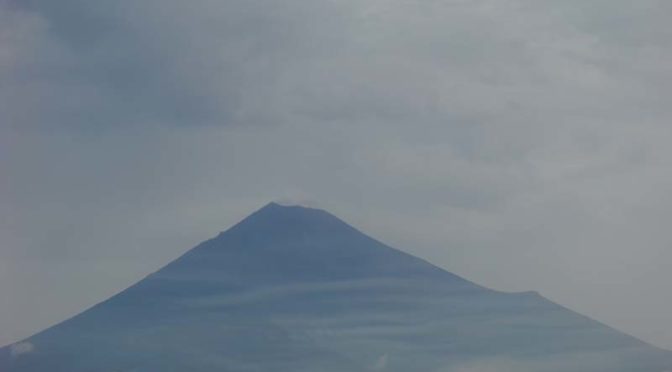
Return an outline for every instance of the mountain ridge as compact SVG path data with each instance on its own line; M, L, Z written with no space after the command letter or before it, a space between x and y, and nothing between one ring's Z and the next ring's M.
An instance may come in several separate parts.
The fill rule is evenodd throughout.
M323 210L270 203L218 235L203 242L139 282L79 314L17 344L0 349L0 372L82 371L245 371L328 372L384 370L394 372L413 370L433 372L473 370L484 363L505 361L503 371L594 372L663 372L672 367L672 354L554 303L535 292L501 292L482 287L430 263L379 242ZM23 344L26 352L16 355L14 346Z

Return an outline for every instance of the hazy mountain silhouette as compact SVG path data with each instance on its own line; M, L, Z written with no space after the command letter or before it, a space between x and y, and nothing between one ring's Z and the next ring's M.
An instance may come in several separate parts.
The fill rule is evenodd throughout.
M546 371L563 372L661 372L672 370L672 353L654 347L548 301L536 293L504 293L486 289L414 257L380 243L324 211L301 207L286 207L271 203L215 238L202 243L162 269L124 291L70 319L14 345L0 349L0 371L14 372L201 371L262 372L353 372L365 371L432 372Z

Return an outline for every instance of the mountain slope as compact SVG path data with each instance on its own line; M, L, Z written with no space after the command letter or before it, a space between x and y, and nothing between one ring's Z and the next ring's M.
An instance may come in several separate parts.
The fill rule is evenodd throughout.
M486 289L370 238L324 211L300 207L284 207L271 203L213 239L204 242L170 264L131 287L75 317L19 343L0 350L0 371L14 372L143 371L285 371L290 372L425 371L438 372L537 371L617 371L660 372L672 370L672 355L568 310L534 293L503 293Z

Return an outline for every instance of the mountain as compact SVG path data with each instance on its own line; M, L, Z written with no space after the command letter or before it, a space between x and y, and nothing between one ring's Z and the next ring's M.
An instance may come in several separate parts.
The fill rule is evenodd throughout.
M211 240L205 241L162 269L120 293L74 317L21 342L0 349L0 372L228 371L233 372L357 372L372 371L417 372L659 372L672 371L672 353L654 347L551 302L536 293L504 293L487 289L376 241L324 211L300 207L286 207L271 203Z

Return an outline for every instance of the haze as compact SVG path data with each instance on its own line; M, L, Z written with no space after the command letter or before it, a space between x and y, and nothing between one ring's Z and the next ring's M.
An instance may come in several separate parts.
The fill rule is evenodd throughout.
M324 207L380 239L478 283L501 290L534 290L557 302L659 346L672 348L671 249L668 222L672 218L669 121L672 117L670 1L588 0L370 0L366 1L156 0L0 0L0 298L0 345L16 341L72 315L126 287L271 200Z

